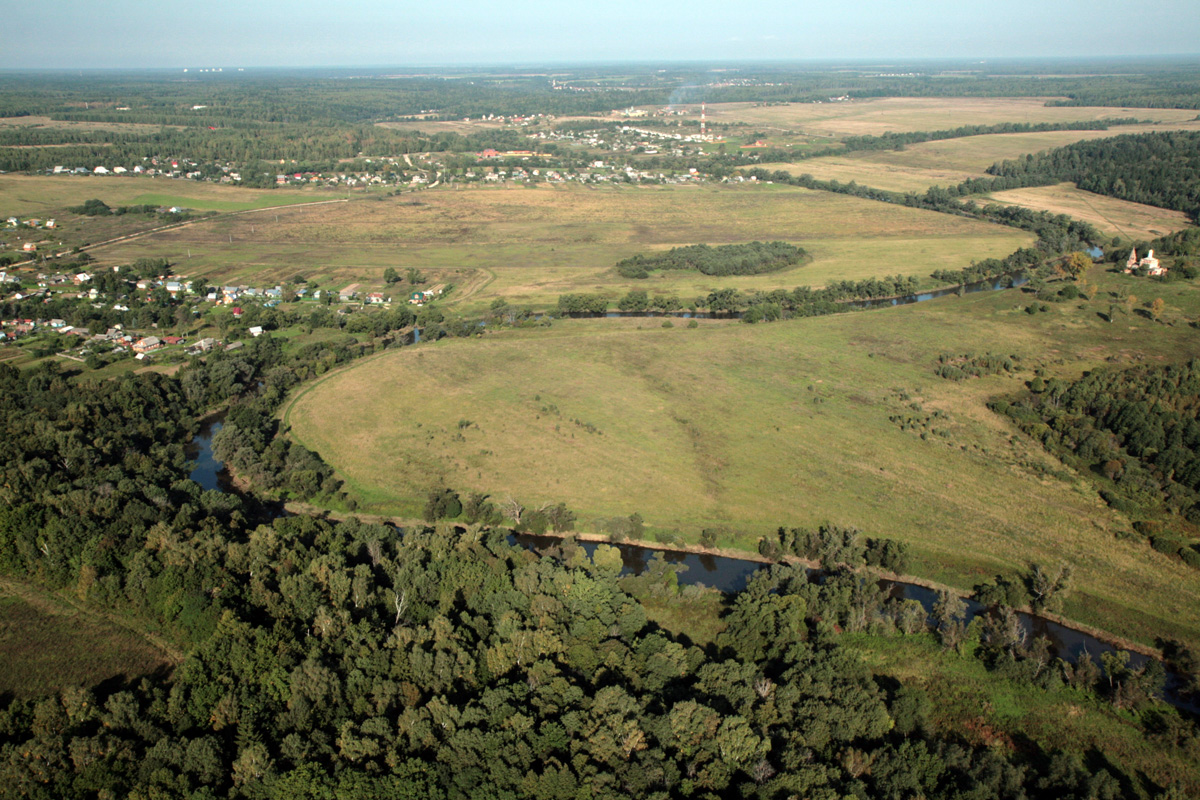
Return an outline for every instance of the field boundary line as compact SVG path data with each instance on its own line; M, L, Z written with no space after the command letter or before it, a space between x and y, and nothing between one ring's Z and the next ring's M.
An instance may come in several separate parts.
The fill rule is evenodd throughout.
M60 611L51 607L57 605L70 609L84 616L103 621L129 631L145 641L164 656L175 666L183 662L185 655L180 649L163 637L114 612L99 609L64 594L47 590L30 583L18 580L3 575L0 579L0 592L11 595L46 613L53 614Z

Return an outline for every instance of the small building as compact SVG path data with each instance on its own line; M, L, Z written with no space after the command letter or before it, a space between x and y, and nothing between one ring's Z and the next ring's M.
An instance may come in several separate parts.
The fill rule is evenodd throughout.
M23 246L23 251L28 252L36 252L37 248L37 244L32 242L26 242Z
M256 338L260 336L265 332L263 327L259 326L249 327L248 331L252 336Z
M141 339L133 344L133 350L137 353L148 353L159 349L164 346L164 342L157 337L151 336Z
M1145 257L1139 260L1137 256L1136 248L1132 249L1124 271L1127 274L1131 274L1140 269L1145 269L1148 276L1155 277L1163 275L1168 272L1167 268L1163 267L1158 259L1154 257L1154 250L1150 249Z
M211 337L207 337L197 341L188 351L194 354L201 353L206 353L213 349L217 344L217 340Z

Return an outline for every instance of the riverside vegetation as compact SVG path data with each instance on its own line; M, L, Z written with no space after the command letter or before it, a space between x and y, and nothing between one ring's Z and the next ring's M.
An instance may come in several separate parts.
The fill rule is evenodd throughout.
M754 169L754 153L687 154L688 166L721 180L742 167L742 186L425 191L414 199L370 189L340 205L282 213L269 245L233 243L267 219L218 215L122 244L48 261L95 271L101 302L7 298L4 317L56 315L99 330L114 324L247 339L244 348L156 365L140 375L104 359L60 367L49 339L0 368L0 561L5 593L45 607L65 601L142 636L144 645L92 626L121 662L58 677L1 627L0 648L17 668L0 701L0 772L20 796L742 797L1181 798L1200 792L1200 738L1191 715L1161 702L1166 664L1179 679L1175 697L1194 700L1198 681L1194 505L1195 229L1153 242L1116 241L1066 216L982 204L954 189L905 194ZM2 85L0 108L49 115L51 124L0 140L70 145L73 158L119 148L135 155L191 143L219 159L250 129L263 134L225 170L283 156L304 170L342 159L419 151L447 177L475 168L474 148L521 146L519 127L442 137L373 126L398 99L377 83L356 83L357 110L334 102L331 85L301 79L315 100L297 118L264 124L262 82L190 121L174 107L197 87L143 87L148 104L123 122L104 106L78 112L65 78L52 97ZM734 596L681 585L661 556L640 576L620 577L620 553L602 545L589 558L572 538L575 529L821 563L815 574L794 563L770 565ZM218 282L236 274L280 275L283 305L248 304L239 319L160 290L122 304L114 265L155 274L167 262ZM458 82L443 97L447 116L536 105L576 113L661 95L684 75L632 78L634 89L549 95L530 80ZM1186 105L1188 79L1154 71L1141 77L933 80L921 92L1064 91L1074 103L1137 96L1150 105ZM1017 623L1018 608L1059 613L1158 648L1167 660L1132 660L1126 651L1062 662ZM492 210L477 230L515 238L538 229L574 255L485 280L462 266L467 209ZM88 217L102 206L158 206L116 179L118 189L60 198L71 236L144 228L145 207ZM401 286L443 285L446 299L412 310L296 300L296 287ZM868 570L909 572L956 586L993 609L969 626L959 593L943 589L932 611L885 596ZM224 410L213 446L248 492L205 491L186 476L198 417ZM1013 274L1025 287L879 312L851 312L846 304ZM815 74L804 85L727 87L723 99L797 100L843 85L888 95L895 80ZM833 149L1086 128L1065 116L834 145ZM1173 269L1163 281L1105 270L1077 251L1098 243L1113 264L1133 245L1155 247ZM210 209L323 196L181 184ZM613 306L634 313L698 310L762 321L566 320L571 312L605 313ZM411 264L380 255L395 236L370 229L398 212L426 237ZM621 206L662 211L662 233L614 227ZM558 533L562 541L535 554L506 542L509 529ZM424 108L442 81L405 82L399 109ZM967 236L940 257L916 251L935 230ZM840 224L874 226L875 243L837 244ZM720 236L701 236L698 210L721 211ZM521 251L502 241L486 258L511 261ZM746 104L746 119L795 109ZM331 249L301 254L300 230ZM125 123L170 125L156 140ZM797 224L825 231L820 242L793 233ZM317 515L278 516L284 500ZM993 101L991 114L1034 106ZM184 263L189 242L213 248ZM1108 114L1120 124L1154 112ZM362 521L397 516L401 527Z

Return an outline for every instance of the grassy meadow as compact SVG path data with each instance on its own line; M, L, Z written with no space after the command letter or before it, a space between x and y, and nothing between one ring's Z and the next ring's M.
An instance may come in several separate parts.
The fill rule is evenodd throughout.
M300 273L331 288L357 282L381 286L383 269L419 267L439 282L487 282L487 292L476 297L480 303L500 297L512 303L552 305L560 293L606 291L615 297L633 287L680 295L685 301L722 286L756 290L898 274L926 276L938 268L960 268L981 257L1005 255L1033 240L1027 233L986 223L838 195L782 186L618 187L550 186L513 186L438 190L377 200L290 209L218 219L94 250L101 263L120 263L142 255L163 256L179 263L179 271L217 281L276 282ZM619 278L612 267L620 259L637 253L702 242L716 244L755 240L786 240L807 248L813 260L797 268L759 276L713 278L685 271L641 281Z
M1200 641L1200 574L1140 544L1115 539L1131 522L1105 507L1085 478L1069 472L985 407L990 398L1021 391L1037 367L1071 378L1104 364L1175 360L1200 354L1200 341L1189 323L1200 310L1200 295L1192 284L1159 284L1097 271L1101 298L1054 306L1046 313L1026 315L1027 295L1015 290L933 301L914 306L757 326L711 322L665 329L654 319L556 322L551 331L510 332L389 352L324 378L299 393L285 414L294 436L333 463L357 494L362 511L415 516L428 489L442 485L516 496L527 505L563 501L578 512L584 530L596 519L640 512L652 528L674 531L693 542L703 527L726 526L725 546L754 550L758 537L783 524L841 523L912 543L918 555L918 574L966 588L999 571L1012 572L1032 561L1074 564L1079 585L1066 611L1072 617L1144 642L1149 631ZM1011 353L1021 357L1022 373L953 383L933 375L938 352ZM1168 307L1160 324L1136 314L1107 322L1107 291L1132 290L1145 302L1162 295Z
M256 189L177 179L139 176L37 176L8 174L0 176L0 213L22 217L33 216L46 217L92 198L98 198L111 206L148 204L184 207L200 211L238 211L334 199L346 194L317 189L285 190Z

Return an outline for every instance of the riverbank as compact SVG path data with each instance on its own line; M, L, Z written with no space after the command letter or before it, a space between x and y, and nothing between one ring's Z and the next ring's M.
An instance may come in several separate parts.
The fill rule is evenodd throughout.
M779 563L791 564L813 570L821 568L819 562L792 555L774 559L734 548L709 548L687 543L667 545L653 540L629 538L614 542L607 534L573 531L565 533L546 532L530 538L563 540L570 539L583 543L638 549L655 553L689 555L763 566ZM1160 651L1153 647L1068 618L1062 615L1049 612L1035 613L1029 605L1013 609L1020 614L1055 625L1113 648L1124 650L1149 658L1162 659ZM972 600L972 592L915 575L896 573L871 567L860 567L855 571L881 581L924 589L932 593L946 592L969 603L977 614L984 608ZM345 521L353 518L365 523L388 525L399 528L425 526L425 520L348 512L333 512L303 503L292 502L284 505L287 513L312 515L336 521Z

